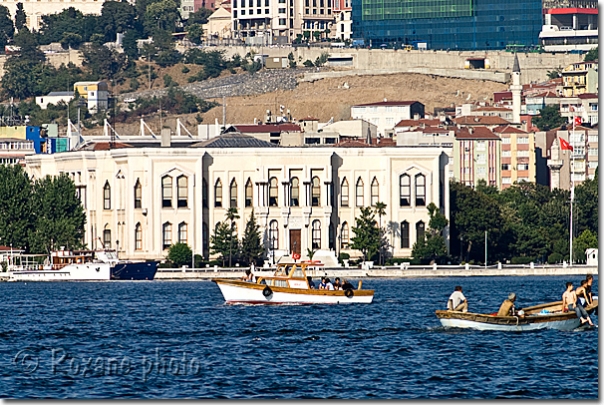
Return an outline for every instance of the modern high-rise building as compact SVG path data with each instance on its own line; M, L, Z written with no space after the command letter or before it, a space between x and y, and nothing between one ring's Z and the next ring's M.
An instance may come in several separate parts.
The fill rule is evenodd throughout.
M397 1L375 0L352 0L352 30L354 38L365 39L365 43L376 47L384 43L410 44L426 43L428 49L447 49L472 50L505 49L507 45L518 44L529 46L539 45L539 33L543 25L542 0L403 0Z

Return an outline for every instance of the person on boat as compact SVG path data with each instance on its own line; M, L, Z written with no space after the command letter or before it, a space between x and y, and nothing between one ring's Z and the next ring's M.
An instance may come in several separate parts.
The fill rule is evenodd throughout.
M593 322L591 320L589 316L581 304L577 302L577 295L573 290L573 286L572 282L566 282L566 290L562 296L562 304L563 312L573 311L574 310L578 318L580 318L581 324L587 323L591 326L593 326Z
M515 303L516 298L516 294L512 292L512 293L509 294L507 299L502 303L498 311L497 316L515 316L516 314Z
M328 290L334 290L334 286L331 282L329 278L326 278L326 285L325 289Z
M586 278L585 296L587 303L587 305L592 305L593 303L592 287L593 283L593 276L592 274L588 274L587 273Z
M307 276L307 278L308 284L310 289L316 289L316 286L311 276Z
M322 276L321 281L319 285L319 289L326 289L327 283L326 284L326 279L327 278L323 277Z
M579 303L584 307L585 307L590 304L587 304L586 290L587 280L582 280L581 283L580 287L576 287L575 293L577 296Z
M462 286L456 286L454 292L450 296L447 303L447 307L449 311L455 311L468 312L468 305L467 300L462 291Z
M245 275L241 277L241 280L251 282L255 282L256 280L254 275L250 269L248 269L245 271Z
M344 279L342 285L342 290L353 289L354 289L354 286L346 279Z
M334 282L333 284L334 290L342 290L342 286L340 282L340 278L338 277L336 277Z

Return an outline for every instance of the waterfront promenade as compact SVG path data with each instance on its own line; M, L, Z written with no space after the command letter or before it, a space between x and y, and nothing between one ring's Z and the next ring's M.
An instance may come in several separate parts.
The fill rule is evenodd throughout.
M571 266L553 265L496 265L487 267L466 265L420 266L401 265L399 266L376 266L372 268L356 268L334 267L330 268L314 267L307 270L308 275L318 277L326 275L329 277L360 278L408 278L492 276L558 276L562 275L577 276L583 276L589 273L598 275L598 266L575 265ZM243 267L227 268L210 267L191 269L187 267L175 269L159 268L155 277L156 280L208 280L214 278L238 278L242 276L247 268ZM275 269L257 268L253 271L257 277L273 275Z

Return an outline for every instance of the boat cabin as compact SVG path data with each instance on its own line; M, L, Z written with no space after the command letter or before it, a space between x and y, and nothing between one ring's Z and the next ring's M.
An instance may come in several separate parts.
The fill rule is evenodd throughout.
M303 263L279 263L273 277L258 277L256 282L259 284L265 284L269 286L282 287L300 289L310 289L306 272L307 264Z
M81 264L88 263L93 261L93 256L91 253L79 252L75 252L68 250L61 250L57 251L52 251L50 256L51 260L51 265L53 270L57 270L71 264Z

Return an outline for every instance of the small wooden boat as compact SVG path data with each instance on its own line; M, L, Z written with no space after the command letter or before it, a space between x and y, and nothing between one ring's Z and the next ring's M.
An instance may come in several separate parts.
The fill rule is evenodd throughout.
M255 282L227 279L212 279L218 286L227 304L243 303L252 304L338 304L371 303L374 295L374 290L362 290L362 281L359 281L358 289L334 290L311 289L307 277L306 270L309 265L305 263L284 263L278 264L274 276L259 276Z
M436 310L436 315L440 320L441 324L446 327L467 328L482 330L515 331L525 331L543 329L573 330L581 326L581 322L574 311L562 312L562 301L557 301L524 308L523 307L524 315L520 316L498 316L491 314L483 314L443 310ZM590 315L596 311L598 307L598 300L594 298L593 304L585 308Z

